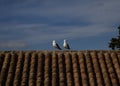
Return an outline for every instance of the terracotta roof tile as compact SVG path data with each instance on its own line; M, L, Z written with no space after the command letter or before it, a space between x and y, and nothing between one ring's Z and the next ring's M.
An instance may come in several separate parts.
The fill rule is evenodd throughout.
M6 86L4 85L11 86L13 85L18 86L120 86L120 51L5 51L1 51L0 54L0 86Z

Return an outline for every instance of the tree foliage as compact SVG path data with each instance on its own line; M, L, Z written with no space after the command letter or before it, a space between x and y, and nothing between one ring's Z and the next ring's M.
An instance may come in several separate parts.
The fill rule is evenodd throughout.
M109 48L113 49L111 50L120 49L120 26L118 27L119 35L117 38L111 38L110 42L109 43Z

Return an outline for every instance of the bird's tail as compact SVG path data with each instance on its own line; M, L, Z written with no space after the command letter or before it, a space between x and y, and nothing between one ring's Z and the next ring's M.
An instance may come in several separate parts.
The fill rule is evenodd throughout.
M60 48L59 46L59 50L63 50Z

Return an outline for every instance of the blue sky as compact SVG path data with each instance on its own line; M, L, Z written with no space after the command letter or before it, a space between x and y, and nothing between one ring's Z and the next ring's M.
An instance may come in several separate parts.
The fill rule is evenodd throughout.
M117 37L118 33L118 29L117 28L120 24L120 0L19 0L0 0L0 50L55 50L52 46L52 40L56 40L56 41L61 47L62 49L63 39L67 39L69 43L72 50L108 50L108 44L109 40L113 37Z

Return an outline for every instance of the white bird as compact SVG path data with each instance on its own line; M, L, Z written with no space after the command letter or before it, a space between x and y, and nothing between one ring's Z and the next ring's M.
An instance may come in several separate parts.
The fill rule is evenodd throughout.
M68 45L67 40L64 39L63 47L67 49L70 49L69 44Z
M60 50L61 50L61 49L58 44L57 44L55 40L53 40L52 44L54 48L56 48Z

